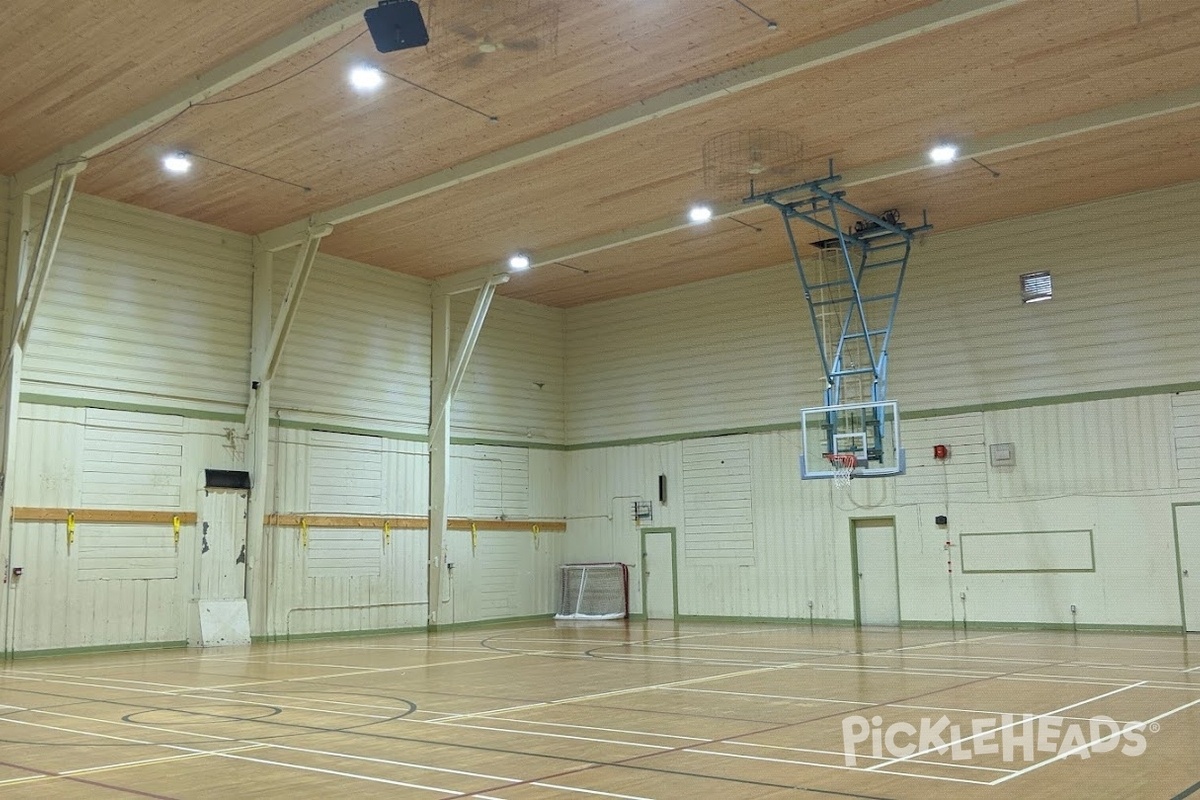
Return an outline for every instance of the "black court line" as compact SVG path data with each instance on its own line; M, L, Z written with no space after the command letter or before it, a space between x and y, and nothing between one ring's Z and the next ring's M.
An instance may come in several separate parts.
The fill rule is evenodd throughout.
M1197 783L1171 798L1171 800L1182 800L1195 794L1200 791L1200 782Z
M68 781L89 786L102 788L157 800L174 800L174 798L164 795L156 794L122 786L91 780L76 776L60 774L30 766L25 766L4 761L0 761L1 765L40 775L52 779Z

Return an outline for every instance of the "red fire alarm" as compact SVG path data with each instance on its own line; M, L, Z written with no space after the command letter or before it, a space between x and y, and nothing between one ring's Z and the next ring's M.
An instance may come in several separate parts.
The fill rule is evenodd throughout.
M940 460L948 459L949 454L949 449L947 445L941 444L937 444L933 446L933 454L935 459Z

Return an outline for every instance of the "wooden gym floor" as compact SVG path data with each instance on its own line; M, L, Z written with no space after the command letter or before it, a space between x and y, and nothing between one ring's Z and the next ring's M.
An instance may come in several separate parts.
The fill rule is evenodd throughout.
M1194 637L1098 633L898 631L747 625L644 623L546 624L302 642L215 651L150 651L23 659L0 665L0 797L227 797L599 798L1056 798L1200 798L1200 640ZM1007 724L1002 714L1027 715L1048 749L1013 744L1009 759L985 751L1001 737L986 727ZM883 735L896 723L931 727L929 745L907 755L872 749L873 731ZM844 751L844 730L863 737L851 766ZM1097 715L1111 716L1122 729L1109 728L1089 729ZM1141 755L1128 735L1140 721L1145 743ZM975 736L972 720L992 720ZM909 741L898 727L897 747Z

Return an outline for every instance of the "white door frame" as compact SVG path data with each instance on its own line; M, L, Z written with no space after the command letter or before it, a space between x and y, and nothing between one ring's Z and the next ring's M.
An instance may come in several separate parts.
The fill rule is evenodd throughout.
M858 552L858 537L857 528L860 523L869 522L889 522L892 530L893 556L896 575L896 604L898 625L902 621L900 595L900 580L899 571L898 540L895 516L872 516L874 517L850 518L850 540L853 587L854 619L855 627L862 627L861 610L860 574Z
M676 527L660 527L658 528L641 528L641 576L642 610L644 618L649 619L647 603L647 560L646 539L647 535L670 535L671 568L673 619L677 621L679 616L677 555L677 542Z

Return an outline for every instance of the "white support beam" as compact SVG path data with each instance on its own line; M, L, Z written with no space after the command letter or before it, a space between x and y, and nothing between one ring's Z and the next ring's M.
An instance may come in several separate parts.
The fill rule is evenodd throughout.
M446 530L449 493L450 410L454 396L463 378L484 323L497 286L509 280L506 273L484 273L477 270L448 278L446 282L435 283L433 291L432 342L431 418L429 432L430 484L428 555L428 625L435 629L439 623L444 540ZM479 289L472 312L452 362L449 355L451 296L471 289Z
M247 468L251 477L251 490L248 503L247 531L246 595L250 617L252 635L268 635L276 632L270 629L269 602L271 594L270 568L273 562L268 553L263 521L267 510L268 491L272 481L269 471L269 437L271 380L251 382L245 424L247 435ZM251 363L259 363L264 360L272 332L272 312L273 254L263 249L256 239L253 244L252 344Z
M24 348L31 330L35 314L47 284L70 206L78 174L85 168L86 164L78 163L57 170L51 187L44 223L36 246L29 258L28 277L19 300L15 340L20 347Z
M429 522L427 546L427 594L428 606L427 623L430 628L436 628L439 623L440 615L444 541L448 521L450 442L449 420L436 412L439 407L438 398L443 398L449 375L450 295L435 292L433 296L432 321L431 406L431 424L429 432ZM434 419L440 419L440 423L435 427Z
M0 426L0 560L0 655L11 653L14 628L11 612L15 604L15 587L11 574L13 552L12 489L16 457L15 443L21 386L20 381L23 352L16 340L16 326L14 320L18 316L20 288L25 284L22 268L27 261L26 255L29 233L32 227L30 198L28 194L20 194L8 201L10 214L5 266L6 287L3 310L3 343L8 357L0 374L0 404L2 411Z
M1183 90L1161 94L1025 127L985 137L959 142L957 160L961 161L994 155L1051 141L1081 135L1116 126L1129 124L1157 117L1200 108L1200 84ZM924 152L845 172L840 186L851 187L936 167L929 161L927 153Z
M336 34L361 24L363 11L377 4L374 0L338 0L280 33L232 58L206 73L190 78L162 96L17 173L15 192L35 191L50 182L55 166L89 158L160 124L194 104L202 101Z
M289 333L297 313L300 301L318 252L321 239L332 233L332 226L326 225L309 230L305 240L298 249L296 260L284 298L269 340L263 352L265 362L256 365L253 378L261 383L271 381L281 360Z
M740 67L678 87L636 103L468 161L316 215L311 219L317 223L339 224L482 177L569 149L662 117L805 71L867 52L1015 5L1023 0L942 0L931 5L904 13ZM261 234L265 246L275 251L302 241L306 222L300 221Z
M452 274L438 280L434 283L433 290L434 294L453 295L476 290L486 283L492 282L498 285L508 281L510 274L505 268L499 265L486 265L480 267Z
M1138 100L959 143L958 161L1013 151L1043 143L1193 109L1200 108L1200 85ZM532 266L537 267L581 257L645 240L695 226L682 213L532 253ZM945 169L930 162L927 153L923 152L843 172L839 188L849 188L924 170ZM714 206L713 220L739 215L760 209L761 205L749 205L736 201Z

